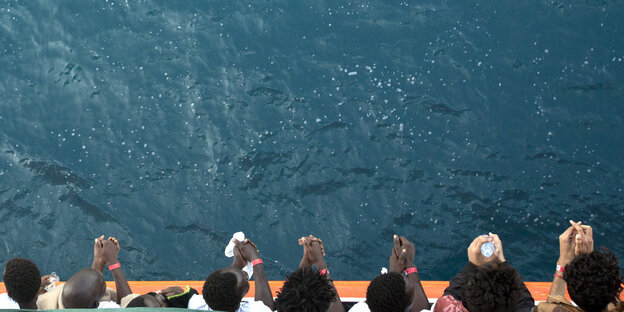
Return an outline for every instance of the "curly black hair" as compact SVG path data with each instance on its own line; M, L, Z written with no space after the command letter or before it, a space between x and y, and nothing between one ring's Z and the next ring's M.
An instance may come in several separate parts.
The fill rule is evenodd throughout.
M466 276L466 284L463 293L466 306L472 312L504 312L513 311L520 294L521 289L519 285L522 281L520 276L514 268L505 262L501 263L491 263L478 267L474 273Z
M224 272L219 270L212 273L207 277L203 286L203 298L210 308L210 309L224 311L236 311L239 307L242 297L237 288L237 278L232 272Z
M133 299L127 304L126 308L137 307L147 307L147 306L144 295L142 295Z
M622 289L622 277L620 270L617 256L605 247L587 254L578 256L566 266L563 277L567 284L567 288L571 298L579 307L588 312L601 311L610 303L615 303Z
M28 303L35 299L41 285L41 277L40 272L35 263L28 259L22 258L12 258L6 264L3 278L4 280L8 295L19 304Z
M411 302L411 294L406 294L406 283L402 274L390 272L392 273L382 274L373 279L367 289L366 294L366 302L371 312L405 312Z
M275 302L276 310L282 312L326 312L332 302L336 300L337 292L325 274L321 274L315 269L309 267L305 267L297 270L286 276L283 286L277 295Z
M149 293L142 295L138 296L130 301L127 305L126 307L128 308L133 307L154 307L153 304L158 302L156 299L156 295L158 295L154 292L149 292ZM151 303L152 305L149 304Z

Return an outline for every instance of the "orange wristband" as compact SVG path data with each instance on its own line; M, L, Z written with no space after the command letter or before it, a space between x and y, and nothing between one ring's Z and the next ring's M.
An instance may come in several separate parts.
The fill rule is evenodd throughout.
M255 265L263 263L263 260L261 259L256 259L252 261L251 262L252 266L256 266Z
M108 266L109 271L112 271L121 267L121 265L119 262Z

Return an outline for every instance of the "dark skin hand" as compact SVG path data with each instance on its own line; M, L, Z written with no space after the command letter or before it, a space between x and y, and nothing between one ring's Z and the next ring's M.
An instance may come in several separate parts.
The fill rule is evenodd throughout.
M50 280L49 280L51 276L50 275L46 275L42 277L41 278L41 283L37 296L41 295L47 292L45 289L45 287L51 284Z
M106 240L103 235L100 237L95 239L94 248L94 258L92 268L103 274L104 266L109 266L118 263L118 254L120 250L120 246L118 241L115 237L110 237ZM114 280L118 298L116 303L120 303L121 299L130 294L132 294L132 292L124 274L122 268L111 270Z
M396 233L393 238L394 243L390 258L390 272L401 273L406 269L415 267L414 261L415 257L415 246L403 236L399 237ZM418 273L416 272L407 275L407 280L406 291L411 292L412 303L410 311L419 311L430 308L430 305L421 283Z
M253 269L255 284L255 301L261 301L272 310L274 310L274 302L266 274L264 268L264 263L253 265ZM258 252L256 245L248 239L243 240L243 242L233 239L235 246L235 258L237 258L237 253L236 249L238 249L238 253L242 256L242 259L234 260L235 264L238 261L243 260L242 266L240 268L244 267L246 263L260 258Z
M490 262L498 261L499 262L506 262L503 251L502 243L500 239L497 234L489 233L489 236L483 235L476 237L473 241L469 246L467 250L468 258L470 262L477 266L481 266ZM485 257L481 252L481 246L486 243L490 242L495 246L495 250L493 255L489 257Z
M319 243L321 247L322 256L325 256L325 253L323 245L321 240L311 235L308 237L303 237L298 240L299 245L304 246L305 239L309 240L314 241ZM309 248L304 248L303 255L299 266L300 268L305 267L312 266L312 264L309 258L308 251Z
M169 287L165 289L159 291L159 293L167 297L179 294L184 293L184 291L181 287L175 286L171 287Z
M300 267L309 266L315 265L319 271L321 270L328 269L324 259L325 253L323 245L321 240L311 235L310 236L299 239L299 244L304 246L303 256L300 263ZM328 312L345 312L344 307L337 292L336 293L336 298L330 305ZM332 286L336 290L328 271L326 276Z
M586 225L582 225L581 221L577 222L570 220L571 226L566 229L559 237L560 253L557 265L564 267L568 265L576 256L593 251L593 245L592 228ZM549 295L550 296L565 296L566 290L566 282L561 278L554 276ZM559 272L555 272L555 274L562 276L563 273ZM548 301L550 302L552 298L548 297Z

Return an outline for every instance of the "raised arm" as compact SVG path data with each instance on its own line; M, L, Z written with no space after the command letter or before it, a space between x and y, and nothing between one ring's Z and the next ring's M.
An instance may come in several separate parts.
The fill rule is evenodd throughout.
M253 263L253 275L255 282L255 301L261 301L272 310L274 310L274 302L273 298L266 274L264 268L264 264L260 261L256 261L260 259L256 246L250 240L246 239L242 242L237 241L239 240L234 240L235 248L238 248L245 259Z
M112 237L106 240L102 239L95 243L100 243L101 247L99 257L100 259L98 263L103 263L102 268L107 265L112 274L115 282L115 286L117 294L117 303L119 304L124 297L132 293L131 289L127 281L124 273L118 260L118 255L120 248L118 241Z
M403 236L394 235L394 244L390 258L390 271L401 274L405 271L407 278L407 290L411 290L411 297L412 299L410 311L415 312L430 308L430 304L422 286L414 261L415 257L415 250L414 245Z
M563 273L562 271L568 263L569 264L575 257L575 241L574 239L575 229L572 225L564 231L559 237L559 243L560 251L559 258L557 262L557 267L562 269L556 270L549 294L549 298L548 301L552 301L551 300L550 296L565 296L566 290L566 284L563 278Z
M571 226L567 229L559 236L560 254L557 263L557 268L553 280L549 294L548 302L552 301L551 296L565 296L566 292L566 283L563 277L563 273L567 265L577 256L581 254L589 253L593 251L593 235L592 228L586 225L582 225L580 221L576 222L570 220Z
M300 263L300 268L302 264L309 263L309 265L315 265L322 274L326 274L326 277L331 285L336 291L336 298L330 305L328 312L344 312L345 310L341 300L338 293L332 280L326 262L325 264L324 256L325 254L323 245L321 240L317 238L310 235L309 237L305 237L301 239L302 243L304 247L304 258L307 254L308 261L306 262L302 257L302 263Z
M101 240L104 240L105 236L103 235L99 237L94 239L94 253L92 265L92 269L97 271L101 273L103 273L103 272L105 265L101 257L101 253L103 245Z

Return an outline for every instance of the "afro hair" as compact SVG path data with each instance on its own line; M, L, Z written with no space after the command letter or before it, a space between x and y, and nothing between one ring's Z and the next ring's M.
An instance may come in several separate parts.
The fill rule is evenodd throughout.
M305 267L297 270L285 277L284 285L278 293L275 303L277 311L284 312L325 312L336 299L337 293L331 282L325 274L321 274L316 270L309 267Z
M232 272L224 272L219 270L212 273L207 277L203 286L203 298L210 308L210 309L224 311L236 311L239 307L242 297L242 296L237 289L237 278Z
M28 259L22 258L13 258L7 262L4 273L4 280L8 295L18 303L29 303L36 297L41 285L41 277L40 272L35 263Z
M373 279L367 289L366 296L366 302L371 312L405 312L411 302L410 295L406 293L406 283L402 274L390 272L392 273L382 274Z
M622 277L620 270L617 256L612 252L604 247L588 254L580 255L567 265L563 277L567 284L567 288L571 298L579 307L588 312L598 312L603 310L610 303L616 303L618 296L622 290Z
M463 294L468 308L471 312L503 312L514 311L515 306L520 294L521 289L519 285L522 282L519 274L514 268L505 262L501 263L489 263L483 266L478 267L474 273L466 276L466 283Z

